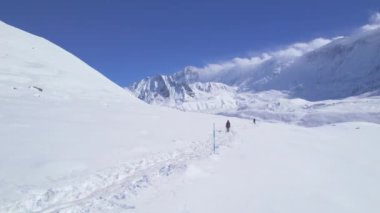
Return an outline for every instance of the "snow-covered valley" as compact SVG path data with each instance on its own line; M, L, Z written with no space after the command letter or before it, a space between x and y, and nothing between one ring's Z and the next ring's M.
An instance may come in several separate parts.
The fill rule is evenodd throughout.
M278 122L259 121L254 125L251 120L194 112L188 112L146 104L115 84L74 56L46 40L14 28L4 23L0 24L0 212L255 212L379 212L378 200L380 188L379 151L380 124L376 124L378 117L378 99L374 96L325 101L320 104L299 99L288 99L286 94L274 91L252 94L242 94L239 98L253 101L247 108L247 117L252 116L250 106L256 109L273 107L273 113L268 116L268 120L280 120L269 116L301 116L293 119L304 120L300 125ZM206 101L210 91L233 96L236 88L222 84L191 84L192 91L196 88L202 92ZM368 121L376 123L356 122L332 124L309 128L301 125L313 126L317 120L326 118L329 122L345 121L350 109L363 111L361 117L368 116ZM225 103L225 114L233 107L240 107L244 113L242 103L234 105L236 98L227 103L224 98L212 108L214 114L220 103ZM315 118L302 116L305 106L313 109ZM216 153L213 153L213 124L216 125ZM227 133L224 126L227 119L231 121L232 131ZM204 104L200 101L187 104L196 109ZM267 99L275 96L276 101ZM327 124L323 119L319 124Z

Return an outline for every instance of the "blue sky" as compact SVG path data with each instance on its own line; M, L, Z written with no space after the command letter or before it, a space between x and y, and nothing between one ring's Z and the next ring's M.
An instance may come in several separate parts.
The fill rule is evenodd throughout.
M380 0L321 0L317 1L309 0L261 0L257 1L239 0L230 1L182 0L114 0L110 1L102 0L54 0L38 0L32 1L2 0L0 10L0 19L7 23L43 37L55 43L74 54L120 85L126 86L147 76L163 73L172 73L179 70L188 65L203 66L212 62L225 60L235 57L244 57L255 51L263 51L301 41L308 41L317 37L331 37L348 34L357 28L368 22L370 15L380 10Z

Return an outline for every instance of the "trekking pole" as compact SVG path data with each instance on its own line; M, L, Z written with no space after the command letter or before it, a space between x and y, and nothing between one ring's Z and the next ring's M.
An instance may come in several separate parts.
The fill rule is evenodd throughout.
M215 140L215 123L213 123L213 153L215 154L216 147Z

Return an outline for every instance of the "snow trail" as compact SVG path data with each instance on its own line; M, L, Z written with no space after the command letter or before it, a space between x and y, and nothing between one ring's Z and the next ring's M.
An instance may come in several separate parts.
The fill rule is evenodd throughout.
M128 204L128 198L132 196L136 196L141 190L151 185L155 180L183 172L187 169L188 163L195 160L200 160L210 157L213 153L212 138L206 141L201 141L193 142L186 147L167 153L159 153L137 161L124 163L116 167L107 169L85 177L79 177L78 180L63 180L67 183L60 187L39 191L31 191L27 193L22 200L1 207L0 211L11 212L33 212L37 213L58 212L87 212L91 210L103 211L102 210L118 209L121 211L136 208L132 204ZM230 147L232 142L236 140L236 133L233 129L229 134L222 130L216 131L216 145L217 155L221 147Z

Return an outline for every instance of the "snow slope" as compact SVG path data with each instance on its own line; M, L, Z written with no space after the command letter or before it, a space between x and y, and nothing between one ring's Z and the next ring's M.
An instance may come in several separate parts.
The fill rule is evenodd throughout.
M0 80L1 92L1 98L6 98L21 97L25 94L33 94L36 96L54 98L58 100L69 100L77 98L84 99L99 98L99 97L112 99L117 96L125 96L119 87L86 64L66 51L40 37L34 36L0 22L0 58L1 62L0 67L1 76ZM131 96L130 101L135 102Z

